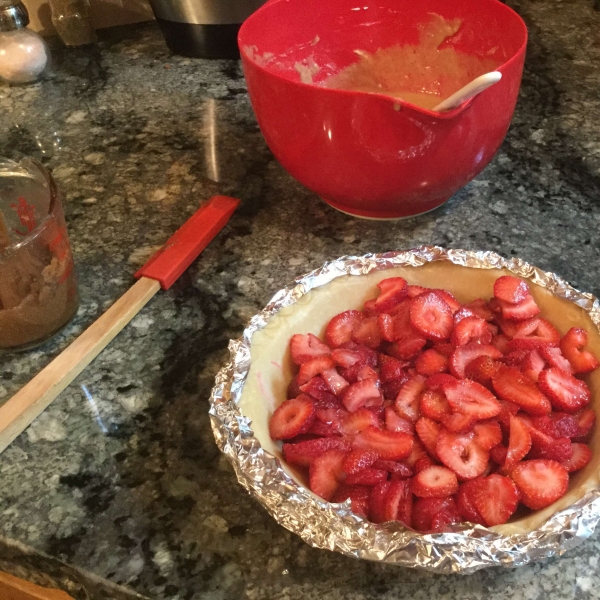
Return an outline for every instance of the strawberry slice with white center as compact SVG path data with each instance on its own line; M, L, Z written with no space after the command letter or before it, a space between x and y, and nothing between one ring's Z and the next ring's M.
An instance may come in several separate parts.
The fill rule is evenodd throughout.
M440 424L427 417L422 417L415 423L415 429L419 438L427 451L432 458L437 459L436 448L438 438L441 428Z
M378 324L380 332L382 339L389 342L393 342L396 338L395 329L395 323L394 319L391 315L386 313L378 314Z
M453 294L446 290L442 289L433 289L432 292L436 294L449 306L450 310L453 315L462 308L462 304L457 300Z
M332 497L339 486L344 480L346 475L343 469L343 463L347 453L340 450L332 450L323 454L311 462L309 470L309 486L311 491L328 502Z
M331 392L331 390L322 377L316 376L311 379L299 388L301 391L295 397L303 393L308 395L319 403L319 407L324 408L332 408L339 407L339 400Z
M361 362L362 357L360 352L342 348L338 348L331 351L331 356L335 363L339 366L343 368L347 368L351 367L357 363Z
M592 456L592 452L586 444L578 443L574 443L572 446L572 455L569 460L561 462L561 465L570 473L583 469L590 461Z
M420 411L421 415L432 419L439 422L443 419L444 416L450 415L451 410L447 400L443 392L430 389L426 389L422 394L420 400Z
M429 376L446 371L448 364L448 358L433 348L426 350L419 355L415 363L415 367L418 373L425 376Z
M474 426L477 422L477 420L474 416L458 413L453 413L449 415L445 415L442 419L442 423L446 429L454 433L464 433L471 432Z
M542 416L550 413L552 407L548 399L532 381L528 378L516 367L507 367L501 366L492 379L493 386L495 391L500 398L518 405L527 412L535 416Z
M367 365L363 365L357 372L357 381L361 381L365 379L369 379L374 380L377 382L379 381L379 374L371 366ZM374 404L368 402L367 406ZM379 399L383 401L383 398Z
M366 518L368 514L370 495L370 488L366 486L351 486L344 483L340 485L334 494L331 499L331 503L342 503L349 499L351 500L351 506L352 512Z
M501 309L503 318L512 321L522 321L530 318L540 313L540 310L535 301L532 295L528 294L524 300L517 304L511 304L499 299L497 301Z
M458 481L455 473L446 467L433 465L419 472L412 480L412 492L419 497L428 497L443 498L447 496L455 494L458 490Z
M485 450L490 450L502 442L502 431L497 421L488 421L486 422L475 424L473 428L476 443Z
M332 318L327 326L325 333L325 339L331 348L336 348L347 342L351 341L353 331L365 318L361 312L356 310L349 310L338 314Z
M466 366L465 371L465 377L475 381L487 387L491 387L491 380L501 364L485 354L477 357Z
M379 361L380 377L382 382L386 382L406 376L405 367L410 364L385 354L379 354Z
M409 481L396 480L391 482L386 491L383 503L383 522L395 521L399 521L408 527L411 527L413 498Z
M487 302L481 298L478 298L469 303L464 306L470 310L476 315L482 318L487 321L493 321L495 316L493 312L489 307Z
M379 459L373 464L373 468L384 470L390 473L395 475L399 478L409 478L413 476L413 470L407 465L401 462L392 461L388 461Z
M370 497L369 508L369 517L372 522L377 524L385 522L386 518L385 511L385 499L388 491L392 483L388 481L384 481L377 484L372 488Z
M453 319L455 326L462 320L468 317L477 317L477 315L471 310L465 306L463 306L453 314Z
M503 354L498 349L491 345L480 344L476 343L471 343L457 348L451 355L449 359L449 369L451 374L460 379L465 378L465 369L468 364L476 358L484 355L496 360L502 358Z
M479 512L474 501L474 491L478 488L481 478L476 478L478 479L469 480L461 484L460 485L456 500L457 507L464 520L473 523L482 525L486 524L482 516Z
M593 428L595 424L596 418L595 412L591 409L587 408L573 415L577 422L579 429L577 436L573 440L577 442L585 442L591 434Z
M536 328L532 330L531 324L524 328L521 323L518 324L517 329L508 345L508 350L529 350L546 346L557 346L560 339L560 333L551 323L544 319L538 318L529 320ZM528 320L523 323L529 323Z
M540 348L540 353L547 363L549 367L553 367L568 373L572 374L573 370L570 363L562 354L560 348L556 347L544 346Z
M344 460L343 467L344 471L349 475L354 474L362 470L370 467L378 460L379 456L375 451L360 449L358 450L354 450L349 453Z
M324 356L319 356L301 365L297 378L298 384L301 386L307 383L312 378L322 374L323 372L334 368L335 364L331 357L322 355Z
M475 506L482 517L487 526L493 526L505 523L514 514L519 502L519 492L516 485L510 478L497 474L482 478L479 482L477 486L473 489L472 496Z
M334 450L338 450L348 454L351 450L351 446L348 441L332 437L323 437L295 443L284 443L282 447L283 456L288 463L304 467L308 467L316 458L329 451Z
M568 487L569 477L567 470L558 462L544 459L537 459L520 462L511 472L511 477L515 483L521 495L521 501L524 505L533 510L540 510L552 504L566 493Z
M486 388L477 382L467 379L446 384L443 389L451 409L464 415L469 415L478 420L488 419L494 417L500 413L501 407L494 395Z
M491 345L500 351L501 354L504 354L508 352L508 345L510 341L506 335L502 334L498 334L493 336L491 341Z
M410 332L409 334L388 346L386 351L390 355L401 360L410 360L417 356L427 342L426 338L415 332Z
M521 363L521 370L531 381L536 382L538 381L539 374L546 366L546 362L541 354L538 350L535 349L530 351Z
M375 308L377 312L384 313L392 309L406 297L407 291L407 284L406 280L400 277L395 277L382 280L377 285L381 292L375 301Z
M416 330L427 338L438 341L448 339L452 331L453 325L452 311L444 299L438 294L434 292L430 292L419 296L412 300L410 308L410 320L412 325Z
M370 348L377 348L381 342L381 334L377 317L368 317L357 323L353 329L352 334L352 340L357 343L362 344Z
M342 398L342 403L349 412L354 412L358 409L366 405L368 401L375 400L380 403L383 399L376 380L368 378L357 382L348 386L344 392Z
M290 349L293 362L299 366L310 361L315 358L322 356L327 356L331 353L331 349L314 335L309 333L307 334L297 334L293 335L290 341Z
M529 288L525 281L513 276L501 276L494 282L494 296L498 299L511 304L518 304L524 301L530 293Z
M375 414L370 410L366 408L358 408L360 409L346 415L342 422L341 427L343 433L348 436L352 436L369 427L380 427L381 423Z
M432 531L436 532L445 530L451 523L457 523L461 521L460 514L456 505L454 498L450 496L445 498L417 498L413 505L412 518L413 527L418 531L423 532L427 532Z
M331 368L322 371L321 374L323 379L329 388L336 396L340 396L349 385L348 381L345 380L338 372L335 368Z
M438 437L436 445L436 453L442 463L450 469L454 471L461 480L473 479L482 475L487 469L489 457L489 452L480 447L474 440L474 433L462 434L452 433L445 428L441 428Z
M560 348L564 357L568 360L572 367L573 373L587 373L597 368L600 364L596 357L590 352L584 349L588 341L588 336L586 330L579 328L571 328L565 335L560 342Z
M469 316L460 320L455 326L452 332L451 341L455 346L463 346L469 343L469 342L478 341L485 337L487 344L491 341L491 334L488 328L487 322L479 317L475 316Z
M538 384L541 390L549 397L553 407L560 411L572 414L589 404L591 395L588 387L584 382L565 372L555 368L544 369L539 375Z
M391 406L387 406L384 413L385 417L385 425L387 430L392 431L399 431L414 435L415 431L413 423L409 420L399 416Z
M272 439L276 440L289 439L308 431L316 416L314 405L310 397L306 395L302 395L296 398L284 401L274 412L269 421L269 431Z
M417 375L405 382L395 400L395 407L396 411L401 417L405 418L414 423L419 418L419 407L420 397L425 388L424 383L424 378Z
M518 417L510 416L510 431L508 441L508 447L506 453L506 457L502 465L506 472L513 468L521 459L525 457L531 448L532 441L529 429L523 420Z
M387 460L401 460L409 456L411 452L413 443L413 438L408 434L401 432L393 432L385 430L381 430L374 427L370 427L358 433L354 439L353 444L353 449L368 449L377 452L382 459Z

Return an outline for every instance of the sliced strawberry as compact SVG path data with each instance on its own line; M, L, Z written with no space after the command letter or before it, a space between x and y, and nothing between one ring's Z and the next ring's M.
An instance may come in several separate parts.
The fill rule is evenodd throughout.
M387 382L381 384L381 390L386 401L395 401L397 396L405 382L411 377L406 373L404 378L394 380Z
M460 320L455 326L452 332L451 341L455 346L463 346L471 342L478 342L489 343L492 337L486 321L476 316L470 316Z
M383 313L378 315L378 324L380 332L381 338L386 341L393 342L396 338L395 325L395 321L391 314Z
M426 417L422 417L415 423L415 428L418 436L427 451L432 458L437 459L436 447L438 438L441 428L438 423Z
M412 436L403 432L395 432L377 429L376 427L369 427L356 435L353 442L353 449L368 449L377 452L382 459L387 460L401 460L409 456L411 452L413 443Z
M381 335L377 317L368 317L357 323L352 332L352 340L358 344L362 344L370 348L377 348L381 342Z
M502 408L501 411L497 417L498 422L508 431L510 423L510 415L516 415L520 410L519 405L503 400L498 400Z
M331 352L331 356L335 363L339 366L343 368L348 368L353 366L361 361L361 354L357 351L346 349L340 348L336 348Z
M556 461L539 459L520 462L511 472L511 476L521 494L521 501L524 505L533 510L539 510L548 506L563 496L567 492L569 477L567 470Z
M369 505L369 517L372 522L377 524L385 522L385 501L386 495L392 483L388 481L384 481L372 487Z
M428 288L420 286L414 285L408 285L407 288L407 297L411 299L414 298L419 295L430 291Z
M559 347L544 346L540 348L540 353L548 364L549 367L553 367L571 374L573 370L570 363L563 355Z
M443 389L451 409L462 414L471 416L479 420L489 419L499 414L501 410L501 406L493 394L486 388L475 381L467 379L446 384Z
M320 419L315 419L312 424L307 433L307 434L311 434L316 435L320 437L336 437L340 435L340 430L335 425L318 420Z
M380 354L379 357L380 377L382 382L387 382L392 380L407 377L404 368L407 363L385 354Z
M307 394L320 403L321 408L340 406L339 400L331 392L329 387L321 376L316 376L311 379L305 384L300 387L301 393Z
M485 525L484 519L478 510L474 502L474 492L479 487L481 479L476 479L470 480L461 484L456 498L457 507L463 519L469 522L478 524Z
M411 528L412 516L413 496L411 490L410 482L405 480L393 480L387 490L383 503L383 516L384 522L393 521L399 521Z
M579 442L585 442L591 434L593 428L595 424L596 418L595 412L591 409L587 408L580 411L574 415L580 431L574 441Z
M380 294L375 301L375 309L380 313L385 313L392 309L404 299L407 293L407 281L400 277L394 277L392 278L384 279L377 284L380 290Z
M477 419L471 415L458 413L453 413L449 415L445 415L442 419L442 423L446 429L454 433L466 433L472 431L473 427L477 423Z
M511 304L499 299L497 299L502 311L502 317L505 319L515 321L522 321L530 318L540 313L540 310L533 297L529 294L524 300L517 304Z
M498 299L511 304L518 304L526 300L528 295L530 294L528 285L522 280L513 276L501 276L494 282L494 296Z
M419 296L412 300L410 311L410 317L411 323L414 328L428 339L437 340L443 340L448 339L452 331L453 322L451 309L445 301L438 293L430 292Z
M401 417L405 418L414 423L419 418L419 405L420 397L425 388L424 383L424 378L420 376L415 376L405 382L395 400L395 407L396 411Z
M420 400L420 414L436 421L440 422L445 415L450 415L451 410L447 400L443 392L430 389L426 389L422 394Z
M414 469L415 474L419 473L424 470L436 464L429 456L425 456L420 458L415 462Z
M531 380L521 373L519 369L515 367L506 367L502 366L497 372L492 379L494 389L500 398L519 405L525 411L535 416L541 416L549 413L551 409L550 402Z
M364 408L360 408L352 413L347 414L347 415L342 422L342 430L345 435L351 436L356 434L361 431L370 427L379 427L381 424L378 418L371 410Z
M559 438L564 437L573 438L580 435L580 428L575 416L560 412L553 412L550 416L554 430L553 437Z
M529 429L523 420L515 416L510 416L510 426L509 441L505 460L503 464L505 470L509 470L528 454L532 445L532 438Z
M487 345L475 343L471 343L464 346L458 347L452 354L449 359L449 369L451 374L460 379L465 378L465 369L468 364L476 358L480 356L488 356L493 359L497 359L502 358L502 354L498 349L491 345Z
M371 300L366 301L363 306L363 311L362 311L365 317L369 317L376 316L377 312L375 308L375 299L371 299Z
M387 406L384 411L386 429L390 431L399 431L414 435L415 431L413 423L407 419L399 416L392 406Z
M300 370L297 377L298 383L301 386L305 384L314 377L321 374L326 371L335 367L335 364L330 356L323 355L312 359L304 363L300 366Z
M530 417L521 413L520 413L519 417L524 424L527 428L530 434L532 442L532 445L541 446L548 446L552 444L555 439L553 436L541 430L535 425L534 420Z
M325 338L328 345L332 348L336 348L352 339L352 333L357 326L364 320L364 316L360 311L354 310L350 310L340 313L331 319L325 331Z
M335 368L322 370L321 374L323 379L329 388L336 396L340 396L344 391L350 385L338 372Z
M417 531L424 532L432 531L437 532L445 530L448 525L460 522L461 518L455 501L452 496L444 498L417 498L413 505L412 520L412 525Z
M560 339L560 334L552 324L546 320L541 318L530 320L535 326L534 330L529 326L523 329L522 324L518 324L517 329L512 340L508 344L509 350L529 350L546 346L557 346Z
M507 448L500 444L490 450L490 457L493 462L500 466L504 465L506 461L507 453Z
M351 506L352 512L363 517L367 517L369 508L369 504L371 489L366 486L352 486L345 484L341 484L331 498L331 503L342 503L349 499L351 500Z
M485 450L490 450L502 442L502 431L499 424L495 421L487 421L485 422L474 424L473 430L475 435L474 439L477 444Z
M442 289L433 289L431 291L438 295L449 307L451 312L453 315L462 308L462 304L457 300L453 294L446 290Z
M482 355L469 362L465 369L465 377L487 387L491 387L492 378L501 364L490 357L491 356Z
M570 473L583 469L590 462L592 455L590 448L586 444L574 443L572 446L572 455L569 460L561 462L562 466Z
M553 439L551 443L546 445L540 444L533 445L529 454L529 458L554 460L561 463L570 459L573 453L573 448L569 438L560 438L556 439Z
M456 473L461 480L473 479L483 474L486 470L489 458L489 452L483 449L475 442L473 433L463 434L459 434L453 433L442 427L438 436L436 447L436 453L442 463Z
M373 468L378 469L384 470L392 474L395 474L403 478L407 478L412 477L413 471L408 465L402 462L383 460L379 459L372 464Z
M572 414L589 404L591 395L588 387L584 382L567 373L555 368L550 368L542 371L539 376L538 383L541 390L549 397L553 407L560 411Z
M345 481L350 485L358 485L373 486L384 481L387 481L388 475L388 471L371 468L365 468L358 472L347 476Z
M366 406L367 409L374 413L379 422L380 422L380 428L385 428L381 424L384 420L385 416L385 407L382 403L377 405Z
M433 348L424 351L424 352L419 355L415 363L415 367L418 373L425 376L429 376L446 371L448 364L448 358Z
M388 354L396 358L403 360L409 360L415 357L425 345L428 341L424 337L417 333L410 333L397 341L389 345L387 349Z
M501 360L506 366L518 366L520 367L527 356L529 351L527 348L523 350L513 350L507 353Z
M382 396L376 381L372 379L364 379L348 386L344 392L342 398L342 403L349 412L354 412L365 405L370 400L374 399L378 401L382 401Z
M456 381L456 378L451 375L444 373L433 375L427 378L425 382L425 387L432 390L437 391L443 390L443 386L448 383Z
M507 353L508 351L509 338L503 334L493 335L491 342L491 345L497 349L503 354Z
M344 453L350 452L351 448L350 443L339 438L327 437L329 438L320 438L293 443L284 443L282 449L284 458L288 463L299 466L308 467L316 458L329 451L334 450L338 450Z
M346 473L350 475L372 466L375 461L380 457L377 453L371 450L366 450L360 449L351 451L346 457L343 464L343 468Z
M490 308L485 300L478 298L469 303L464 306L469 309L474 313L488 322L494 320L494 314Z
M420 437L413 437L413 447L411 452L409 456L404 461L409 467L414 468L417 461L422 458L430 456L427 451L419 438Z
M478 485L473 489L472 496L475 506L487 526L493 526L505 523L515 511L519 502L519 492L516 485L510 478L497 474L493 474L481 479Z
M293 362L298 365L306 363L320 356L326 356L331 353L331 349L312 334L309 333L305 335L301 334L294 334L290 341L290 349Z
M526 355L521 364L521 370L532 382L537 382L540 372L546 367L546 362L538 350L532 350Z
M431 497L442 498L454 494L458 491L458 481L455 473L446 467L433 465L419 472L412 480L412 492L419 497Z
M590 352L583 349L587 344L588 340L587 330L579 328L571 328L564 336L560 342L560 348L564 357L568 360L572 367L573 373L587 373L597 368L600 364L596 357Z
M377 367L378 363L378 354L375 350L364 345L353 342L347 342L341 346L342 349L346 349L351 350L360 354L361 358L357 364L362 365L368 365L372 367Z
M287 389L287 399L295 398L303 393L299 386L297 376L295 376L290 382Z
M310 465L309 470L309 484L311 491L325 500L329 501L345 478L345 474L343 470L343 462L346 456L346 452L339 450L331 450L314 459Z
M272 439L277 440L290 439L309 430L316 416L314 405L309 396L302 395L296 398L284 401L274 412L271 417L269 423L269 431Z
M379 375L377 371L372 367L368 365L364 365L357 371L357 381L361 381L367 379L375 380L378 385L379 382ZM366 403L368 405L372 404L372 400ZM382 398L378 399L382 401Z

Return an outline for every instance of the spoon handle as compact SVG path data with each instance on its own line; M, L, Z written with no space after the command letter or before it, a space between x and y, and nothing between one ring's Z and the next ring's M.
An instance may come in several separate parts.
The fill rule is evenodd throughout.
M492 85L498 82L503 77L500 72L494 71L480 76L475 79L449 97L433 108L433 111L442 112L455 108L467 100L477 95Z

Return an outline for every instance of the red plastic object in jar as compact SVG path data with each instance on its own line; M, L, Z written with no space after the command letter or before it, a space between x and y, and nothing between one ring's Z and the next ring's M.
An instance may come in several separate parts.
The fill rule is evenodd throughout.
M365 0L275 0L263 6L243 23L238 39L249 95L259 125L272 152L290 174L338 210L366 218L402 218L424 213L441 205L482 170L494 156L505 136L517 102L528 34L523 20L511 9L497 0ZM370 52L397 44L417 44L418 26L432 14L464 20L459 33L444 42L461 52L500 60L501 81L452 111L439 114L384 95L325 88L318 83L357 60L354 49ZM311 83L301 83L297 65L311 66L313 62L319 67Z

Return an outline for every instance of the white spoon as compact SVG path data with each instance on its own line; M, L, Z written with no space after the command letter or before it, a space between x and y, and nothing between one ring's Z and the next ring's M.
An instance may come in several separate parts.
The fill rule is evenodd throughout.
M500 72L494 71L480 76L475 79L433 108L433 111L442 112L455 108L467 100L477 95L500 80L502 76Z

